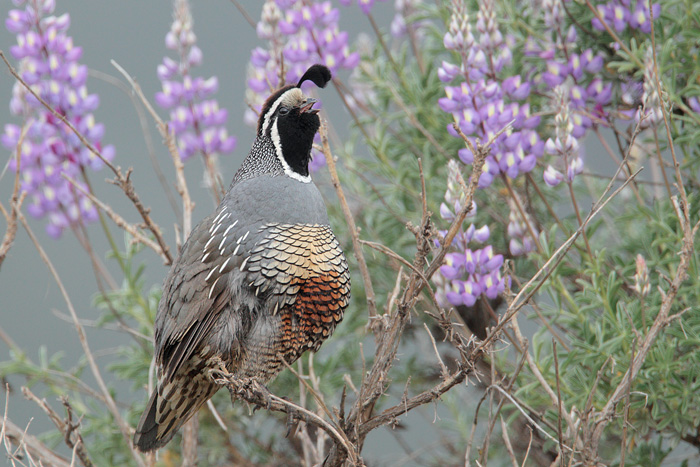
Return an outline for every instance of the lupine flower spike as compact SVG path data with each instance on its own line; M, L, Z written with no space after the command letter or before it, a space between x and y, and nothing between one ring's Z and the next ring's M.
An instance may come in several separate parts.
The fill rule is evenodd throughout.
M217 155L231 153L235 147L236 141L233 136L229 136L225 127L228 116L227 110L220 108L216 100L212 97L218 89L218 80L215 76L207 79L193 76L192 69L202 63L202 51L196 44L196 37L193 31L193 23L187 0L175 0L173 24L165 39L165 46L177 54L176 60L166 56L156 70L163 89L155 95L156 102L163 108L170 110L169 126L174 133L181 158L184 162L197 154L202 156L207 169L205 178L206 184L220 190L221 186L217 179Z
M76 135L59 119L39 102L19 83L15 83L10 104L10 112L23 120L22 125L7 124L1 139L3 146L14 153L21 139L19 167L22 177L21 189L29 195L28 212L34 217L47 219L46 231L51 237L58 238L66 228L72 228L97 219L98 215L96 208L83 192L66 179L64 175L76 180L83 190L88 190L87 184L83 182L87 169L100 170L104 164L102 160L82 145ZM106 159L111 161L115 153L111 145L103 146L104 126L97 122L93 114L99 103L98 95L89 94L86 85L88 68L80 63L82 48L74 46L72 38L66 34L71 22L69 15L54 16L55 1L49 0L37 0L23 1L15 0L14 4L25 9L11 9L5 24L8 30L17 36L17 45L10 47L11 54L18 60L21 75L31 88L77 129ZM12 156L8 169L13 171L17 170L17 160Z
M474 242L483 244L488 241L490 234L489 228L485 225L477 229L473 223L466 230L462 230L458 233L453 242L456 251L449 253L445 256L445 263L440 269L441 278L436 283L438 287L436 298L441 306L446 307L463 305L471 307L482 294L487 297L492 299L504 290L505 284L500 272L503 261L503 255L495 254L492 246L488 245L480 249L473 249ZM450 221L454 219L454 213L462 209L465 199L463 188L464 184L458 163L452 159L448 166L448 188L445 195L445 202L441 206L440 211L443 218ZM474 205L468 216L472 218L476 215L476 205ZM442 236L447 232L441 232Z
M457 84L445 86L445 97L438 100L442 110L451 114L464 134L471 139L489 140L512 121L512 129L503 133L494 141L479 181L480 189L488 186L502 173L513 179L520 173L531 171L542 154L544 144L534 130L539 123L539 117L530 115L529 105L518 103L528 97L530 92L530 83L518 74L510 74L506 71L512 62L510 47L512 38L501 35L495 17L495 5L489 0L482 2L477 17L476 28L478 35L474 34L464 1L455 0L448 30L444 37L444 44L447 49L456 52L460 58L460 64L443 62L437 73L442 82ZM465 148L459 151L459 158L466 164L473 163L473 154ZM456 137L460 137L449 124L446 130Z
M556 156L554 163L564 170L558 170L550 163L544 173L544 181L550 186L556 186L562 181L572 182L575 176L583 170L583 162L580 153L578 140L573 135L574 126L571 119L571 114L568 99L569 94L567 85L561 85L556 87L554 100L557 113L555 117L555 139L549 138L544 146L548 153Z

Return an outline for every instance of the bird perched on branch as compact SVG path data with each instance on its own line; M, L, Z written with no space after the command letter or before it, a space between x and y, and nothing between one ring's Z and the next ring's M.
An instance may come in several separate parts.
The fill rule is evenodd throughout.
M316 351L341 320L350 296L350 281L346 259L330 226L322 196L311 179L308 167L314 137L320 126L314 99L305 96L299 86L308 79L323 88L331 78L329 68L316 64L307 70L296 86L288 85L274 92L264 104L259 119L256 139L249 154L236 174L228 191L216 211L194 228L167 276L155 323L155 353L158 382L137 427L134 443L143 452L163 447L221 386L215 382L215 374L228 374L236 378L256 380L264 384L308 350Z

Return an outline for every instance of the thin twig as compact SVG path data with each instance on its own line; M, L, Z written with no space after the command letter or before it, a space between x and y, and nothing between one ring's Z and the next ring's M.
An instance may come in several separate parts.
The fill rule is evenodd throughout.
M31 459L29 465L34 466L45 465L55 467L71 467L70 461L57 454L37 438L29 434L24 430L15 425L11 420L4 418L0 432L0 441L2 441L7 452L7 457L11 460L18 460L15 454L10 451L11 445L16 445L18 450L23 450L27 456ZM32 456L36 456L40 462L35 461Z
M407 105L403 101L401 97L394 86L388 86L387 88L391 93L394 98L395 103L399 106L404 115L410 122L431 144L445 159L449 159L449 153L439 142L420 122L415 116L416 112L415 109L409 109Z
M129 87L120 80L106 73L96 70L89 69L89 75L113 85L128 95L139 118L139 122L146 146L146 151L148 155L155 173L172 209L176 216L180 217L180 213L170 186L162 170L156 154L152 136L148 124L144 110L139 104L138 97L133 93Z
M560 398L559 399L544 377L529 351L525 350L524 355L527 360L530 370L547 394L553 405L559 407L558 412L561 416L566 417L567 424L572 427L573 421L570 416L561 406L563 403ZM526 341L522 335L517 319L513 319L510 323L516 337L521 342Z
M440 383L432 388L406 400L392 407L386 409L379 414L373 417L361 425L360 430L360 434L366 434L380 426L388 424L397 418L413 409L434 401L454 387L464 381L467 375L473 369L465 367L463 367L452 373Z
M606 140L601 133L598 126L594 126L593 129L599 141L616 165L620 165L620 160L612 150ZM631 186L631 187L640 206L645 204L638 190L636 180ZM625 166L628 175L632 174L632 169L627 162ZM617 137L620 153L625 153L621 145L619 137ZM634 133L628 145L628 151L634 142ZM617 133L615 133L616 137Z
M494 329L494 333L490 334L488 338L482 342L481 346L486 347L491 341L496 331L500 331L511 318L530 300L543 284L562 260L575 241L593 218L637 176L644 168L639 169L626 180L622 185L606 198L616 178L622 167L621 165L602 195L581 225L552 255L549 259L525 285L516 296L513 300L507 312ZM534 285L532 289L529 288Z
M440 365L441 371L441 376L444 380L449 376L449 372L440 355L439 351L438 351L436 342L427 324L423 323L425 329L429 337L434 351L437 359Z
M680 165L677 158L673 141L669 122L670 118L662 90L657 60L655 33L653 10L650 10L651 39L652 45L652 55L654 70L654 75L656 90L660 101L662 114L666 131L667 139L673 162L673 165L676 177L676 185L681 197L683 208L683 212L685 219L679 219L682 226L689 228L690 224L690 220L687 196L684 186L682 176L680 172ZM648 8L652 8L652 2L649 0Z
M623 413L623 426L621 444L620 453L621 451L620 463L620 467L624 467L627 449L627 434L629 422L630 400L631 384L627 386L625 396L625 403ZM637 339L633 340L632 351L632 359L633 361L636 350Z
M518 403L513 397L505 391L498 385L492 385L487 389L494 389L498 391L512 403L521 413L528 421L530 424L536 428L547 437L547 438L556 443L558 442L556 438L551 435L534 420ZM562 445L567 450L573 452L573 449L566 445Z
M634 61L640 68L644 67L637 57L633 54L629 48L620 38L601 15L598 11L596 7L592 4L590 0L585 0L586 5L589 9L612 37L619 46L625 51L628 56L630 60ZM653 18L651 18L652 24L653 28Z
M596 424L591 437L590 444L593 454L597 452L598 443L604 429L612 418L615 408L626 392L639 372L656 338L661 331L673 318L670 314L671 309L680 288L687 276L694 250L694 238L698 230L700 223L696 224L692 229L681 220L684 235L681 249L679 254L680 260L675 276L664 293L658 315L649 329L637 352L620 382L615 389L605 405L596 418Z
M561 459L562 461L560 465L564 465L565 457L563 446L564 445L562 425L562 416L563 402L561 397L560 380L560 376L558 356L556 341L552 338L552 353L554 358L557 399L558 399L557 406L557 410L558 414L557 419L557 432Z
M17 215L24 199L25 193L20 196L20 185L19 180L20 176L21 156L21 149L27 130L26 126L23 126L16 147L14 156L16 159L16 166L13 190L10 200L10 213L7 212L2 204L0 204L0 209L6 219L7 227L2 243L0 245L0 269L5 258L15 239L17 228Z
M230 0L239 11L248 24L254 29L256 28L256 23L243 7L240 4L237 0Z
M93 465L86 450L82 436L78 430L80 423L74 424L72 418L72 408L65 397L62 398L62 402L67 412L67 417L65 420L43 399L38 398L28 387L22 387L22 394L28 399L36 403L48 416L62 435L67 446L73 450L74 454L79 458L83 466L90 467Z
M397 260L402 264L406 266L421 277L429 286L429 282L428 280L421 270L416 267L410 262L392 250L388 247L380 243L362 240L358 240L362 245L366 245L373 249L381 252L393 259Z
M508 434L507 426L501 415L500 419L502 434L502 438L504 442L507 451L511 459L513 467L518 467L517 460L511 443Z

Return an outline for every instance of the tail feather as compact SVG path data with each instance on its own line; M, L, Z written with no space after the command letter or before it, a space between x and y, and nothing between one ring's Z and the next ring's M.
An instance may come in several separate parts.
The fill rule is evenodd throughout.
M134 443L141 452L148 452L161 448L171 440L181 426L191 418L201 407L205 402L211 398L219 387L200 378L180 378L171 382L164 388L160 385L152 394L137 427L134 437Z
M155 450L162 446L170 440L174 434L173 431L168 438L164 440L158 438L158 425L156 421L157 402L158 396L158 392L156 389L152 394L139 422L134 437L134 443L138 449L144 452Z

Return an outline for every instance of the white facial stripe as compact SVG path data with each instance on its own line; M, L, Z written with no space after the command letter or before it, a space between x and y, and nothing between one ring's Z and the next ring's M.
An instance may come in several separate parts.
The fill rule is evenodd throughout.
M284 171L286 175L294 179L304 183L310 183L311 179L310 175L303 176L293 171L286 161L283 154L282 146L277 125L277 121L275 121L272 127L271 132L271 137L278 159L281 163Z
M292 107L299 104L303 99L303 94L299 88L291 88L280 96L272 106L264 117L262 128L262 134L266 134L270 124L270 120L279 106L283 104L289 107Z

